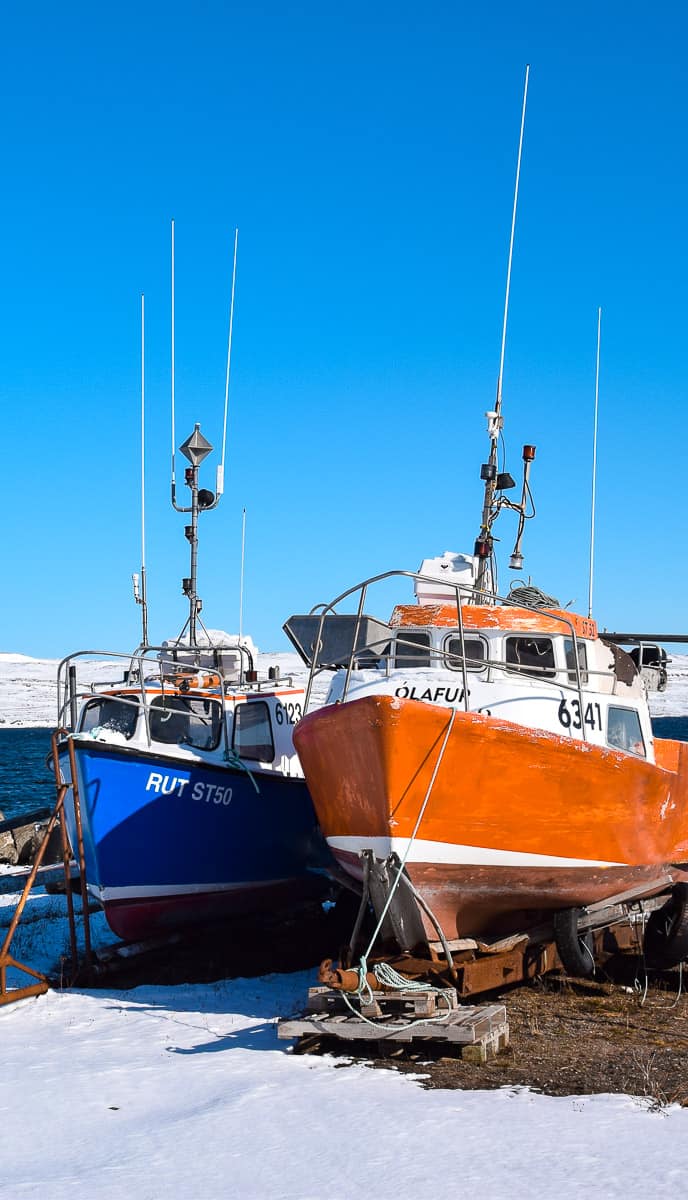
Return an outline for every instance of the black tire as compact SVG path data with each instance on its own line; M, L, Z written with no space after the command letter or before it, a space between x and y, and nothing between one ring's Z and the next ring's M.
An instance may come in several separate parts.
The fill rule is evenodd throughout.
M688 958L688 884L678 883L673 887L670 899L661 908L654 911L647 922L644 941L644 953L649 966L661 969L674 967Z
M587 979L592 977L595 972L592 931L588 930L579 934L578 923L583 911L577 907L556 912L553 921L556 947L562 963L567 973L573 976Z

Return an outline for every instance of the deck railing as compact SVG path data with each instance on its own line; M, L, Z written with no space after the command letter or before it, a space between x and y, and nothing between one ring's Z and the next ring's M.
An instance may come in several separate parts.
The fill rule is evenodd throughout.
M512 678L535 678L547 688L575 693L580 703L582 740L586 740L583 700L583 688L593 677L615 677L614 664L604 671L580 663L579 638L574 621L561 613L547 608L530 605L512 597L490 596L491 604L525 610L561 626L561 632L572 642L573 662L565 667L539 668L494 658L476 659L466 655L466 640L479 636L480 630L465 629L463 607L468 603L485 603L485 592L462 584L453 585L418 572L394 570L371 577L357 584L328 603L316 605L309 615L320 618L316 637L313 641L313 651L304 709L309 710L314 680L322 671L341 668L341 664L329 664L318 661L323 642L323 631L327 617L341 615L340 607L355 598L355 625L341 698L345 700L349 692L352 674L366 659L375 661L376 669L383 669L386 676L397 669L396 656L400 645L420 652L419 644L403 636L403 627L389 627L390 637L376 640L366 645L359 645L358 641L365 615L366 600L372 586L394 578L400 578L442 587L444 594L442 600L432 600L433 605L456 606L458 635L460 642L460 653L452 653L441 647L422 646L422 656L441 661L436 665L456 664L449 667L460 672L462 680L462 702L465 710L470 712L469 679L480 671L495 671ZM538 636L538 630L532 630L532 636Z
M224 710L224 702L231 693L238 689L256 692L275 687L275 679L259 679L250 650L245 646L229 645L189 647L150 646L140 647L134 652L91 650L78 651L66 657L59 663L57 678L57 725L72 733L77 730L83 703L91 698L116 692L117 702L143 711L147 745L151 746L150 701L159 695L187 695L192 698L199 693L186 686L191 675L217 676L219 682L205 690L215 690ZM122 666L122 676L116 679L97 679L85 684L77 679L77 666L89 662L111 662ZM227 676L224 672L221 654L239 654L239 671ZM223 735L225 750L229 751L227 722L223 720ZM291 676L286 676L280 682L291 686ZM122 695L122 688L136 689L128 695ZM183 661L174 661L174 653L184 656ZM214 665L208 665L207 660L214 657Z

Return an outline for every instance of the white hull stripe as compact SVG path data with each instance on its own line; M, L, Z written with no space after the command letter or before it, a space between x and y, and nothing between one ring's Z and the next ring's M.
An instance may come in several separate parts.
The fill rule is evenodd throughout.
M626 866L626 863L572 858L428 840L417 838L412 845L406 861L416 863L482 866L578 868L604 868ZM344 837L328 837L327 841L333 852L342 851L358 856L359 852L370 848L378 859L385 859L394 851L402 860L407 852L410 839L397 837Z
M89 885L89 890L102 904L122 900L151 900L190 895L197 895L247 891L254 891L292 882L290 878L259 881L197 885L174 885L111 887L100 888L96 885Z

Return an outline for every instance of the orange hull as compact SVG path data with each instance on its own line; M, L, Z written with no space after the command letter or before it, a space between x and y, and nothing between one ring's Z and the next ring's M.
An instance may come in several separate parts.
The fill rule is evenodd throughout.
M306 717L295 729L295 741L323 832L340 863L352 874L360 874L359 851L369 847L382 859L394 850L403 859L429 790L429 799L406 860L407 873L436 913L447 937L499 931L537 922L549 910L595 902L641 882L650 885L664 876L667 865L688 862L688 744L656 742L658 766L613 750L475 713L457 712L443 752L452 710L429 704L377 695L322 709ZM688 878L681 870L673 870L673 878Z

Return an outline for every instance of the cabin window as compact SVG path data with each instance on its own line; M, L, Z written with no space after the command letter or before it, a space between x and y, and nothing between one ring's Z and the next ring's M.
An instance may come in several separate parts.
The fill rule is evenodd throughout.
M637 666L660 668L666 666L667 661L667 655L665 650L659 646L644 644L645 645L635 647L628 652Z
M150 708L150 733L153 740L167 744L187 745L202 750L213 750L219 745L222 728L222 708L218 701L203 697L163 695L153 698Z
M607 725L607 741L610 746L638 755L645 756L646 752L638 714L636 710L610 706L608 710Z
M269 711L267 704L261 701L251 701L239 705L235 712L233 739L233 748L238 756L265 762L273 760L275 755L274 744Z
M395 666L403 668L418 667L430 667L430 636L428 632L403 628L398 631L395 652Z
M574 645L573 638L565 638L565 647L566 663L569 681L577 685L577 678ZM581 684L587 684L588 680L587 665L587 653L585 644L580 641L576 642Z
M539 677L555 675L555 666L552 639L521 636L519 637L507 637L506 642L506 663L516 667L523 673Z
M479 638L464 637L463 642L466 659L466 668L470 671L483 671L486 655L485 643ZM446 640L444 648L445 654L445 666L453 670L462 670L462 645L460 636L451 636Z
M81 732L89 732L98 727L103 729L121 734L128 740L132 738L135 732L139 709L139 701L135 695L130 698L100 697L87 703L82 714L80 728Z

